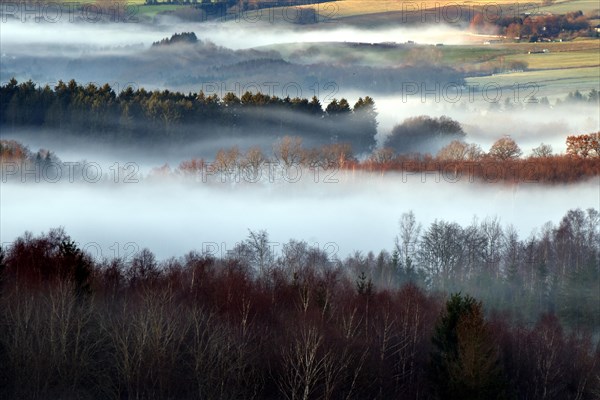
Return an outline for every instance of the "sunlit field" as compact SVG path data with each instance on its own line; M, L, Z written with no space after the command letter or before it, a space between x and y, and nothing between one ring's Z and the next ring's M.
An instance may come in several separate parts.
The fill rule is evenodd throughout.
M584 12L597 12L599 8L598 2L591 0L560 0L558 1L553 1L551 5L546 6L542 5L539 6L539 10L543 12L560 13L564 13L571 12L576 10L580 10Z
M354 16L382 13L390 13L397 16L397 12L403 13L407 16L417 14L424 10L439 10L439 19L442 19L442 12L447 12L450 18L455 18L458 12L455 8L462 7L461 13L469 10L482 8L486 6L486 2L468 1L461 1L455 2L446 0L438 1L430 0L414 2L408 1L384 0L380 1L372 0L342 0L338 1L322 3L318 5L324 12L331 12L331 18L342 18ZM522 5L511 0L502 0L492 3L495 5L500 5L504 10L504 14L512 12ZM527 2L533 7L537 6L542 3L537 1ZM404 20L400 14L399 22Z

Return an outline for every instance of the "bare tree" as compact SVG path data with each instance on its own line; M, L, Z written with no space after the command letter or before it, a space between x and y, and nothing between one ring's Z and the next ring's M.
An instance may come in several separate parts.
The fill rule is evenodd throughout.
M145 284L151 283L154 281L161 275L154 255L148 248L144 248L138 253L132 259L128 269L126 272L126 276L129 282L130 286L134 287Z
M236 247L236 253L246 259L250 266L254 268L262 277L271 270L275 261L274 249L269 241L268 233L264 230L258 231L249 230L249 234L246 240Z
M93 309L91 301L79 299L76 295L74 284L68 281L56 281L42 292L25 294L17 290L4 297L2 302L4 327L0 331L0 341L7 352L7 358L13 369L12 374L15 395L27 398L43 398L51 391L77 393L77 389L90 374L96 373L94 358L102 343L100 338L93 331L91 318Z
M463 243L464 259L461 270L456 274L456 278L460 281L465 281L472 277L481 267L484 262L484 250L487 240L480 228L480 224L478 220L474 219L472 223L463 229Z
M276 142L273 147L274 158L285 168L289 168L293 165L298 165L302 160L303 153L302 144L302 139L299 137L295 137L285 136Z
M466 159L468 148L468 144L462 141L454 140L441 149L437 154L436 158L443 160L458 161L462 161Z
M416 260L416 253L417 247L420 237L420 233L422 228L421 224L417 222L413 211L412 210L407 213L403 213L399 222L400 233L395 240L395 247L403 262L404 268L411 268L414 264Z
M477 161L481 159L483 157L484 153L482 149L478 144L472 143L468 144L465 159L468 161Z
M288 243L283 244L282 249L281 256L278 260L279 266L286 271L288 278L291 278L298 275L300 271L308 267L309 263L309 247L307 243L303 241L290 240Z
M240 152L236 145L229 149L220 149L217 153L215 157L214 168L215 166L216 171L222 174L221 181L224 182L228 180L231 181L233 177L235 181L236 176L235 175L238 171L240 160Z
M514 140L509 136L505 136L494 143L490 148L489 155L493 158L501 161L519 158L522 154L521 150Z
M253 147L248 150L241 161L241 166L245 173L245 178L248 178L250 182L255 182L260 179L262 173L262 169L266 161L266 159L259 147Z
M429 274L433 287L437 287L442 290L446 290L451 277L456 273L458 268L460 268L463 257L462 238L463 234L462 229L458 224L435 220L422 237L419 252L419 258L421 265Z
M487 272L496 277L499 277L500 271L501 254L503 253L504 233L498 217L491 218L487 218L481 222L480 230L486 240L483 244L483 260L485 264Z
M416 286L408 285L403 288L401 293L403 299L402 306L399 312L398 328L400 337L407 343L399 349L395 366L395 379L397 379L402 387L410 391L417 392L419 388L415 387L418 379L419 370L418 366L421 348L421 344L425 335L425 312L422 305L422 296Z
M538 158L546 158L552 156L553 153L552 146L547 144L542 143L537 147L532 149L532 156Z
M373 151L373 153L369 156L369 160L374 163L383 164L393 161L395 157L395 152L393 148L387 147L382 147L384 148L379 148Z
M394 364L399 353L407 343L406 341L398 341L396 334L397 330L396 326L397 322L396 316L392 314L388 303L382 312L375 314L371 321L373 333L372 337L375 342L377 353L379 368L377 375L378 398L384 398L386 391L383 387L395 382L389 382L388 377L395 375L393 371L389 371L388 367Z
M561 354L564 348L564 341L562 329L556 317L547 315L542 317L531 334L531 342L529 347L530 359L533 364L533 375L532 388L534 392L535 398L542 400L564 398L561 394L566 383L563 378L565 372Z
M175 378L181 366L178 362L189 325L175 310L174 303L175 296L172 290L168 289L161 290L146 288L139 294L139 301L126 300L119 312L107 312L101 320L101 326L110 343L112 362L114 366L117 379L113 381L115 398L124 392L131 398L154 396L167 397L173 386L169 380Z
M321 167L325 169L336 168L344 168L347 164L347 163L356 160L352 152L352 148L349 144L341 143L335 143L323 146L320 151L321 155Z
M252 361L253 353L259 349L253 348L248 336L242 333L241 335L231 326L220 321L216 315L207 312L194 305L188 312L191 318L190 331L191 336L189 341L187 351L191 356L191 364L196 382L196 393L199 398L210 400L233 399L243 398L250 399L255 398L262 384Z
M323 345L323 336L316 327L306 326L302 326L293 337L290 344L286 346L282 349L282 373L278 380L278 386L283 397L289 400L307 400L315 397L315 392L318 386L323 380L325 376L325 367L329 353L324 354Z
M202 176L205 171L207 167L207 163L202 158L198 159L199 158L193 158L193 159L182 161L178 167L177 171L185 176L189 176L197 178Z

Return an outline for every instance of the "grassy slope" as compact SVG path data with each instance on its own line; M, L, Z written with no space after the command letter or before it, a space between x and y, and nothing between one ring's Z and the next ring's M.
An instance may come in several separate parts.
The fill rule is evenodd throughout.
M358 50L343 44L307 44L276 48L286 57L293 56L295 51L303 50L311 46L319 51L318 61L340 62L346 59L358 64L386 66L400 65L413 62L416 54L416 59L426 60L430 58L436 62L474 72L493 66L502 66L514 61L522 61L527 63L528 71L473 78L469 78L468 82L484 84L492 82L507 87L517 84L534 83L539 90L537 96L561 97L570 91L577 89L587 92L592 88L600 89L600 41L596 39L557 43L510 43L491 45L483 45L484 38L474 36L465 41L473 44L440 47L420 46L412 48L389 49L362 47ZM426 0L422 2L407 2L387 0L341 0L334 2L316 5L318 12L328 17L367 27L385 23L397 23L403 19L403 11L410 10L416 5L422 9L432 8L449 2ZM579 10L586 12L598 8L598 2L594 0L567 0L556 2L552 6L542 7L541 1L527 2L537 4L539 10L562 13ZM503 10L511 10L515 1L502 0L494 4L500 4ZM528 54L529 51L538 51L547 48L551 53L541 54ZM473 2L463 1L463 5L481 6L482 2Z
M525 71L470 79L469 82L483 84L490 82L494 82L501 86L506 87L516 84L534 83L540 91L535 96L546 96L550 98L561 97L577 89L586 93L593 88L600 90L600 39L589 39L563 43L509 44L501 46L508 49L517 50L519 53L503 56L503 62L517 61L527 61L529 70ZM536 50L548 49L551 53L537 54L527 54L527 48Z
M506 66L513 61L523 61L529 64L527 71L468 78L467 82L472 85L477 84L481 86L492 83L509 90L516 84L536 86L536 97L546 96L552 99L563 96L577 89L584 93L593 88L600 90L600 39L587 39L558 43L512 43L493 45L461 45L436 47L432 46L405 46L398 48L384 48L366 45L357 47L350 44L338 43L293 44L267 47L281 53L283 57L299 62L298 55L312 47L312 55L304 61L339 62L346 61L361 65L395 66L414 62L416 56L425 61L429 57L437 63L463 69L474 73L490 66ZM548 49L550 53L528 55L528 51ZM527 89L524 93L531 94Z
M478 1L460 0L456 1L448 0L429 0L413 1L391 0L339 0L331 2L323 3L305 7L314 7L320 10L335 11L334 15L329 14L334 18L340 18L389 12L409 12L417 10L430 9L442 7L447 4L455 5L460 4L465 9L464 13L471 8L480 9L486 2ZM536 10L540 11L556 13L565 13L580 10L584 12L591 12L600 8L599 4L597 0L569 0L555 1L552 5L546 6L542 6L542 0L535 0L524 2L517 2L513 0L498 0L488 3L501 7L503 15L513 15L515 10L526 7L532 11ZM449 8L449 13L453 11Z
M311 43L276 45L262 47L262 49L272 49L280 52L284 58L294 58L301 52L310 48L317 53L316 57L321 61L335 62L345 58L351 59L356 63L364 65L383 65L388 66L399 65L413 62L416 55L435 60L442 64L469 70L483 63L507 63L511 61L523 61L528 63L528 69L553 69L598 66L600 62L600 39L587 39L558 43L510 43L491 45L485 45L481 42L466 45L424 46L402 46L398 48L389 48L365 45L357 47L351 44L341 43ZM547 48L551 53L543 54L528 54L529 51L539 51Z
M555 13L565 13L580 10L584 12L588 12L600 9L599 1L595 0L563 0L561 1L555 1L552 5L540 7L540 11Z
M324 9L330 10L330 5L335 11L335 15L332 15L333 18L340 18L388 12L397 12L414 13L424 9L442 8L446 5L452 5L461 4L464 8L466 14L470 7L481 7L482 2L463 0L454 1L450 0L430 0L412 1L390 0L339 0L333 2L323 3L316 5L310 5L305 7L318 7L319 10ZM493 3L507 10L516 3L514 0L498 0ZM540 0L534 0L527 3L534 4L541 4ZM448 14L452 16L453 9L448 8Z
M134 9L129 9L129 12L150 17L154 16L160 12L173 10L184 7L189 7L189 5L165 4L149 5L145 5L145 0L65 0L64 3L72 3L84 5L87 4L95 4L105 10L114 10L116 2L120 4L122 8L127 7L137 7ZM41 0L39 2L56 3L54 0ZM58 1L59 4L62 1ZM37 4L38 0L36 0Z
M528 88L535 87L535 96L539 98L545 96L551 99L559 98L563 98L570 92L578 90L586 95L593 88L600 91L600 85L598 78L600 71L599 67L588 67L586 68L578 68L551 70L530 71L517 73L505 74L473 78L468 78L466 82L470 85L478 85L482 87L487 84L493 84L512 92L517 84L528 87L522 90L522 96L531 94L533 89L529 90Z
M321 11L326 13L333 18L339 18L388 12L414 11L415 7L424 9L442 6L445 4L460 4L466 7L480 7L484 2L477 1L461 0L456 1L448 0L427 0L413 1L391 0L338 0L329 2L312 5L306 7L316 7ZM529 4L534 4L539 7L539 11L546 11L556 13L563 13L576 10L591 11L599 9L598 0L563 0L555 1L551 6L541 6L541 0L533 0L526 3ZM116 2L132 5L144 5L145 0L78 0L77 3L84 4L90 3L112 5ZM152 13L156 10L167 10L179 6L166 4L155 6L147 6L149 10L144 12ZM510 5L518 4L513 0L498 0L493 3L507 9ZM50 0L42 0L42 2L46 1L50 2Z
M466 13L472 7L479 9L484 2L465 0L454 1L450 0L427 0L413 1L391 0L337 0L328 2L304 6L315 8L322 17L328 19L343 19L351 17L358 17L360 22L361 17L376 14L382 14L377 18L379 23L387 19L395 23L404 13L413 15L424 9L442 8L447 4L454 6L460 3ZM551 6L542 6L542 0L532 0L525 3L512 0L497 0L492 4L501 7L503 15L509 15L526 4L528 8L555 13L565 13L571 11L581 10L587 12L599 9L598 0L569 0L555 1ZM152 16L161 11L173 10L181 6L171 4L144 6L145 0L116 0L129 5L140 5L140 13ZM93 3L110 5L114 4L114 0L81 0L77 3ZM455 12L450 7L448 13ZM366 19L363 23L369 23Z

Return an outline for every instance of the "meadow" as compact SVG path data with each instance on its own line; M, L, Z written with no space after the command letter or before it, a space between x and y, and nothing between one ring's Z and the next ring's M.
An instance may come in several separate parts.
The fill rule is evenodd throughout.
M576 10L580 10L584 12L597 12L600 7L597 1L593 0L567 0L563 1L555 1L551 4L546 6L540 6L539 10L543 12L558 13L567 13Z

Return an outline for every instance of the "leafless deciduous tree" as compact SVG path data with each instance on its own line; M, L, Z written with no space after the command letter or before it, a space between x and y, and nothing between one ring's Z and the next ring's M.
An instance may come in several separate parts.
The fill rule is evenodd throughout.
M302 139L299 137L295 137L285 136L276 142L273 147L273 153L276 161L286 168L288 168L294 165L299 165L302 160L303 153L302 144Z
M542 143L537 147L533 148L531 153L533 157L544 158L552 156L553 152L552 146L547 144Z
M402 260L404 268L406 268L412 263L416 262L416 252L420 237L422 227L420 223L417 223L413 210L407 213L403 213L400 220L399 225L400 234L395 238L395 246Z
M520 148L514 140L508 136L498 139L490 148L489 154L492 158L500 160L506 160L519 158L523 154Z
M76 296L74 284L66 281L57 281L43 292L27 295L15 291L2 300L5 328L1 329L0 341L7 350L8 359L13 367L12 376L15 393L26 397L37 398L51 393L55 390L78 391L84 379L89 379L89 374L95 371L94 359L103 343L94 333L91 319L93 308L91 301L83 301Z
M245 175L244 176L245 180L250 182L254 182L261 178L262 173L262 169L266 161L267 161L262 151L257 147L253 147L248 150L243 157L240 163Z
M101 321L102 328L109 340L114 367L119 378L114 384L113 390L116 398L123 392L130 397L159 398L173 395L168 391L174 387L170 383L171 378L176 381L181 366L177 361L189 328L188 322L175 311L173 290L157 291L145 288L136 299L125 301L115 313L108 312Z
M319 385L322 385L325 377L325 368L328 363L327 359L332 356L324 348L324 338L317 328L313 326L302 326L296 333L290 343L282 348L282 373L278 380L278 386L283 397L289 400L307 400L313 397Z
M462 229L458 224L441 221L434 221L429 228L424 234L420 243L419 258L421 266L430 274L433 284L443 290L446 290L450 277L460 268L463 257L463 249L461 243Z

